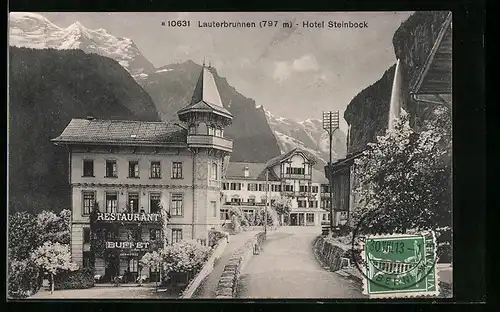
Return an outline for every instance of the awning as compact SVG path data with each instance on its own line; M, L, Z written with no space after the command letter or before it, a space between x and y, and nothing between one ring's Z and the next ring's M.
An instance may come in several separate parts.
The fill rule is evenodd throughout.
M415 84L410 92L413 99L420 102L451 107L452 77L452 15L450 13L445 20L432 49L421 71Z

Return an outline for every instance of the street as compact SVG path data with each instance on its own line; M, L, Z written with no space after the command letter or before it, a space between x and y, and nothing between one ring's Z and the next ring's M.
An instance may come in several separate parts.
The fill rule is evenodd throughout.
M182 289L171 289L170 291L160 292L156 292L154 287L132 287L128 286L114 287L102 287L99 286L87 289L56 290L52 295L48 289L42 289L34 295L27 299L170 299L177 299Z
M360 285L333 272L328 271L322 268L315 258L312 247L313 240L321 233L321 227L294 227L289 226L280 228L274 232L268 233L267 240L260 254L253 257L241 274L238 289L238 298L363 298Z

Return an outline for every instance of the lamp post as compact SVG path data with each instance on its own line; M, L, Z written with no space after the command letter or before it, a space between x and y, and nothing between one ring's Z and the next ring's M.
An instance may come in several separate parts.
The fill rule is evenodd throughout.
M263 237L267 237L267 213L269 198L268 199L269 195L268 189L269 191L268 176L268 169L266 169L266 200L264 218L264 230L265 236Z
M333 190L332 167L332 147L333 135L335 131L339 128L339 111L329 112L323 112L323 129L326 130L329 136L329 159L328 170L330 194L330 232L333 233L334 223L336 226L336 215L334 214L333 203Z

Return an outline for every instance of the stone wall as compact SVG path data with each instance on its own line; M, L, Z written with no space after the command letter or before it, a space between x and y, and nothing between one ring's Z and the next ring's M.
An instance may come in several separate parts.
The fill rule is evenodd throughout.
M214 248L211 255L200 271L195 277L188 285L185 289L182 294L182 299L191 298L198 288L203 280L211 273L214 267L215 261L220 258L224 251L226 247L228 242L228 238L221 238L217 244Z
M332 243L325 240L325 238L320 236L315 241L313 246L315 255L318 257L322 264L328 266L331 271L337 271L341 269L342 258L346 258L350 259L349 252L349 246L339 243L332 244Z
M247 241L243 247L235 251L231 257L227 265L225 266L216 290L216 299L232 298L236 297L238 280L240 274L253 256L255 247L256 246L260 249L265 239L265 232L260 232L248 241Z

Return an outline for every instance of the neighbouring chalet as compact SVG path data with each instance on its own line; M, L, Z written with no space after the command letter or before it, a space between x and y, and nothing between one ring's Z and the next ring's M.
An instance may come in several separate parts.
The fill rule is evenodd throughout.
M232 123L232 115L224 108L210 68L203 67L190 103L177 113L181 123L114 120L100 120L89 117L85 119L72 119L61 135L51 141L55 144L66 146L69 153L69 181L72 191L71 246L72 258L81 266L88 266L90 257L90 225L89 216L95 204L100 208L96 223L105 227L106 250L114 250L95 260L95 274L104 276L109 279L128 270L135 278L138 273L138 262L145 252L160 247L165 240L169 243L190 239L195 239L202 243L206 242L209 230L220 226L221 193L222 175L229 159L233 144L231 140L224 137L224 128ZM170 213L167 237L162 237L159 210L161 206ZM154 275L153 268L143 268L143 275Z
M328 197L323 194L328 182L321 171L313 168L316 162L314 158L306 152L297 148L278 156L265 163L230 162L227 171L223 184L223 206L220 220L224 223L230 223L229 210L231 206L239 206L248 218L254 217L258 209L262 209L266 204L266 170L268 175L269 195L269 205L279 198L289 199L291 210L290 216L283 216L282 223L295 226L309 226L320 225L321 221L328 218L329 212L324 209L325 205L324 199Z
M414 84L405 88L398 84L393 85L393 94L401 93L403 97L409 96L417 108L417 112L421 112L424 109L434 106L443 106L451 110L452 101L452 17L450 13L444 21L432 48ZM362 155L362 150L358 150L349 152L346 157L326 166L325 167L325 177L329 179L331 172L331 178L333 182L334 204L334 210L337 211L337 216L342 220L341 214L348 216L349 212L353 210L356 200L353 190L356 185L356 180L354 174L354 160ZM394 90L394 86L401 87L402 90ZM348 141L350 137L350 132L348 132ZM395 78L398 74L396 70Z

